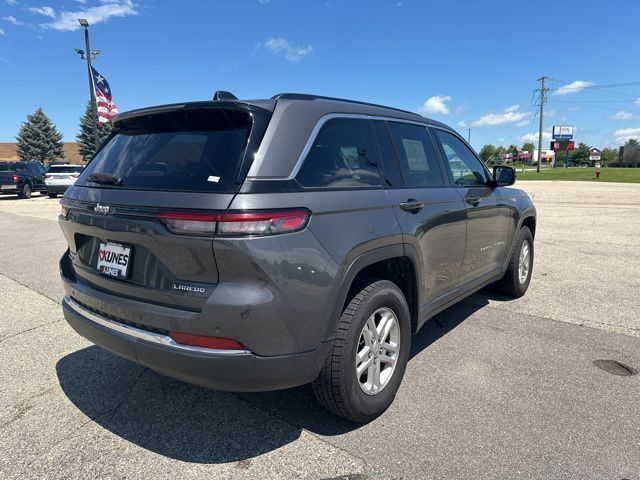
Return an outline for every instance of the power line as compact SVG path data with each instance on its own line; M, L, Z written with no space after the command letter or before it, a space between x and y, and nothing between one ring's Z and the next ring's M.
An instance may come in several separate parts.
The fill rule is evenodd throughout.
M536 170L539 174L540 170L542 147L543 121L545 96L549 88L545 87L545 80L551 80L550 77L543 76L536 80L541 82L541 87L533 92L535 93L536 91L540 92L540 116L539 121L538 144L538 153L537 166Z

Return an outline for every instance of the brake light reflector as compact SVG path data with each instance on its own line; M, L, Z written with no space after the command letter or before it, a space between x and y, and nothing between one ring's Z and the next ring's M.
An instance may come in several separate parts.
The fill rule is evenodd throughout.
M218 214L191 212L165 212L157 214L157 218L165 224L173 233L182 234L211 235L215 234L228 235L271 235L294 232L305 228L311 213L305 209L294 209L292 210L273 211L269 212L260 211L233 213L222 213Z
M205 336L182 333L183 332L170 331L169 336L177 343L183 345L195 346L205 348L225 350L246 350L245 346L234 340L226 338Z
M306 225L310 215L309 210L293 210L273 212L224 213L219 215L218 222L218 233L223 234L252 235L270 235L294 232L303 229Z

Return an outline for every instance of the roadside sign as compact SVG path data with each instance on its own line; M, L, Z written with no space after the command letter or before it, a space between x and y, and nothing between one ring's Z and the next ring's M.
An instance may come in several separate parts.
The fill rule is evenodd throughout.
M558 125L553 125L553 132L552 137L554 140L563 139L573 139L573 132L574 126Z

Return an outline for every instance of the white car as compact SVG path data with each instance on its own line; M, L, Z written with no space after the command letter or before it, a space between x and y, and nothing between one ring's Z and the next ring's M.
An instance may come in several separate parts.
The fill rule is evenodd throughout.
M54 198L59 194L64 193L69 186L73 185L84 168L84 165L64 164L56 164L49 167L45 176L45 183L48 195L50 198Z

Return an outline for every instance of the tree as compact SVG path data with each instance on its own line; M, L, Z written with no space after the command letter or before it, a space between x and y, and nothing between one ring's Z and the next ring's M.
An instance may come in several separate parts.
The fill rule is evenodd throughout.
M491 160L495 159L496 150L494 146L490 144L485 144L482 148L479 153L480 156L483 162L487 163Z
M85 162L91 159L95 153L95 149L93 131L92 111L90 102L88 102L84 113L80 120L80 130L76 137L79 151ZM98 139L100 144L111 134L112 125L110 121L105 123L98 123Z
M38 161L42 163L46 161L53 161L64 157L62 136L51 121L44 113L42 109L38 108L33 114L27 116L26 121L22 123L20 130L16 138L17 142L17 153L20 160L24 160Z
M618 158L618 150L610 148L604 148L601 153L601 163L605 166L609 166L609 165L617 162Z
M589 154L591 147L581 141L576 148L570 152L570 156L569 157L572 162L577 163L589 163Z
M526 151L532 154L534 153L535 148L534 144L530 142L527 142L523 144L522 149L524 151Z
M634 146L639 145L638 139L630 138L625 142L625 146Z

